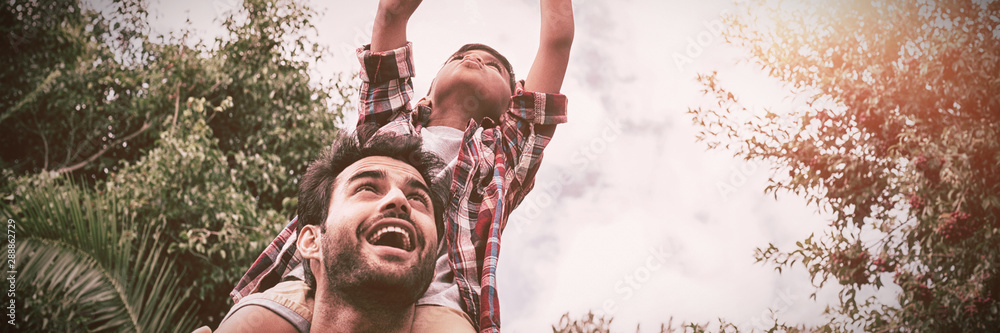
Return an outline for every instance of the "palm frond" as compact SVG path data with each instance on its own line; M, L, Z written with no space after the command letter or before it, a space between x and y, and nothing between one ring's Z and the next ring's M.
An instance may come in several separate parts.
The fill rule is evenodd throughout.
M54 180L44 186L28 191L11 205L4 203L3 210L18 217L19 235L26 238L17 243L20 280L29 283L29 303L36 303L38 311L30 311L25 317L26 325L46 330L65 328L77 328L95 332L151 332L190 331L195 327L194 316L196 309L190 306L189 295L177 282L176 264L164 254L165 249L152 229L136 225L121 206L110 196L100 197L69 182Z

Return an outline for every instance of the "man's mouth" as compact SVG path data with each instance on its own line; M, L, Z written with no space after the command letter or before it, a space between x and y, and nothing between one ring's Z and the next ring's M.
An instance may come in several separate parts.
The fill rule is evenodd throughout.
M387 246L397 248L408 252L415 249L414 238L410 229L390 224L385 224L380 226L376 226L374 232L370 233L367 239L370 244L377 246Z

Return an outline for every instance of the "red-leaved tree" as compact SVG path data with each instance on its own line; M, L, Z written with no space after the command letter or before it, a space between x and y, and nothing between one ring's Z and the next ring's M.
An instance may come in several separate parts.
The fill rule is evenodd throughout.
M775 113L749 109L712 74L699 76L707 95L718 101L718 107L689 109L708 146L729 149L744 158L771 161L775 166L767 192L776 194L785 191L799 195L834 217L822 234L808 237L789 250L770 245L757 251L757 260L773 264L778 269L795 266L807 268L817 289L830 282L840 283L839 303L831 305L825 330L946 332L992 331L1000 325L1000 171L1000 1L813 1L798 5L757 1L746 4L746 10L728 17L727 41L748 51L750 59L787 85L803 104L796 111ZM860 295L890 284L899 285L898 304ZM770 110L790 107L777 100Z

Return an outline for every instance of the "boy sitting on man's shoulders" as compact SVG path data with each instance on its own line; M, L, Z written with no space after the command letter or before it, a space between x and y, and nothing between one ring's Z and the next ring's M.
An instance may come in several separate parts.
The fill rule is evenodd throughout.
M511 212L532 188L542 155L558 124L566 121L566 97L558 94L565 74L573 35L573 17L570 0L541 0L542 23L539 49L526 81L516 82L512 68L504 56L486 45L469 44L462 47L445 62L432 83L428 96L420 99L415 109L411 104L413 67L411 47L406 38L406 24L421 1L382 0L374 23L372 44L359 49L359 57L363 64L358 138L363 143L373 136L388 133L421 135L425 146L448 165L435 179L446 183L451 192L444 211L445 233L438 255L433 281L424 295L417 303L413 332L472 331L499 332L500 323L496 276L501 234ZM269 293L292 299L294 311L307 320L311 319L311 284L305 281L295 247L296 220L293 220L256 261L231 294L236 302L257 291L267 298Z

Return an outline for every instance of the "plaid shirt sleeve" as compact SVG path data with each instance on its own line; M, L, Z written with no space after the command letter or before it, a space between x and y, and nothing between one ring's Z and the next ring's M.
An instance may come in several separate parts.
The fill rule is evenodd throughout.
M258 291L265 290L278 283L285 272L298 265L300 259L296 257L296 239L297 217L295 217L289 223L265 249L255 261L230 293L234 303L238 303L240 299Z
M518 118L526 122L538 125L555 125L567 122L567 99L565 95L560 94L531 92L523 89L524 81L517 82L516 91L512 99L512 103L509 113Z
M515 152L509 157L517 161L515 165L512 161L505 177L509 183L507 196L508 214L517 207L534 186L534 178L540 165L544 149L548 144L554 134L556 125L567 122L567 99L565 95L557 94L532 92L523 90L523 81L519 81L509 114L512 116L506 120L501 129L505 142L509 143L508 151ZM507 220L505 216L503 220L504 226Z
M414 134L413 123L411 115L412 107L410 103L414 94L412 79L414 73L412 51L412 44L408 43L404 46L396 49L380 52L372 52L369 44L357 49L357 54L362 66L359 76L362 80L360 91L358 128L378 129L377 133L391 132L398 134ZM358 130L359 136L374 134L368 133Z

